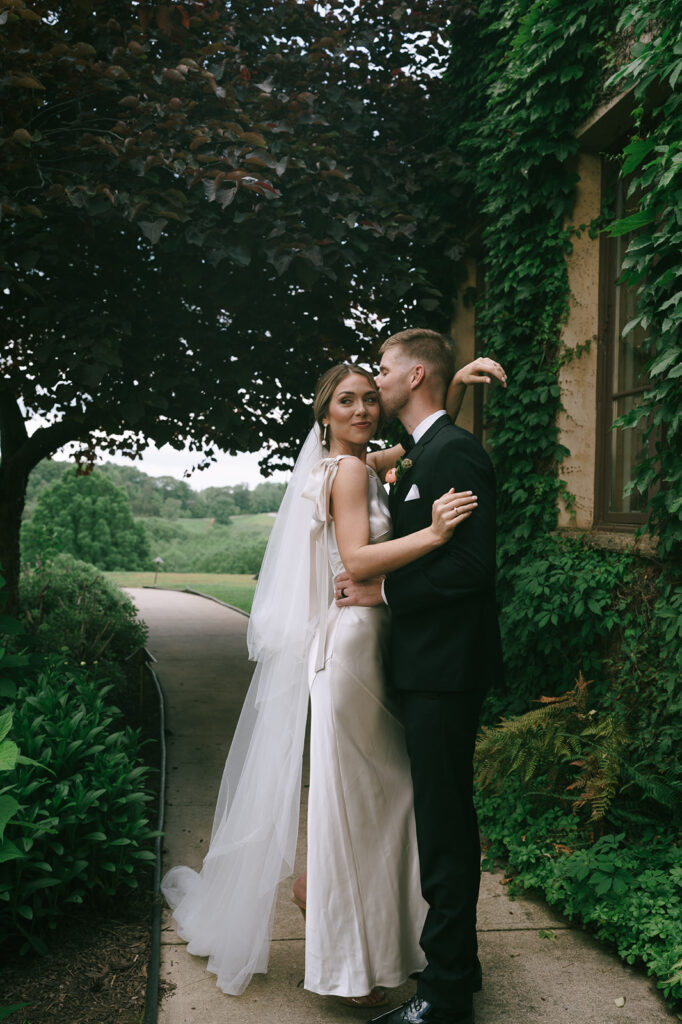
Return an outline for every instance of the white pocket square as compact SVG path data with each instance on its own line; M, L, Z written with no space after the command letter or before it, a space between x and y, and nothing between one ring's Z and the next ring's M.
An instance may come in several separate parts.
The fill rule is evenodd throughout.
M420 498L420 493L418 488L416 484L413 484L409 490L404 500L409 501L414 500Z

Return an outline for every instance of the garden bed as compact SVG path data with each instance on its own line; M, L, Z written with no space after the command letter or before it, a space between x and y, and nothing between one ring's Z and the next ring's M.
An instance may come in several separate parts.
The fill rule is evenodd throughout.
M3 1004L29 1003L25 1008L17 1010L8 1020L17 1024L138 1024L143 1020L150 949L151 895L139 893L96 907L75 909L60 925L50 940L48 954L44 956L5 956L3 967Z
M3 949L3 983L0 1010L9 1005L29 1003L8 1017L11 1024L139 1024L143 1020L151 946L151 929L153 906L153 881L151 867L142 872L138 890L71 909L47 940L48 952L43 956L35 954L23 955ZM157 693L150 680L145 677L144 685L127 695L126 720L141 729L145 742L142 746L145 760L152 770L147 781L147 788L158 802L158 756L159 710ZM149 805L150 817L157 818L157 809Z

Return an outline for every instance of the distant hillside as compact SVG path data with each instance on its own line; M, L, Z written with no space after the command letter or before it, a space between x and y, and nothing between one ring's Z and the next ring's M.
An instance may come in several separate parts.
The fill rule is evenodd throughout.
M179 519L171 521L159 518L145 518L141 520L146 532L152 556L162 558L161 572L255 574L259 571L268 538L275 518L272 513L236 515L227 526L210 519Z
M277 512L286 487L284 483L264 481L253 488L242 485L208 488L202 491L193 490L186 481L167 476L153 477L136 468L107 462L96 466L93 472L105 476L114 483L126 489L133 513L137 517L160 517L173 520L179 518L212 518L225 525L235 515ZM29 476L24 520L30 519L39 493L59 480L64 472L74 466L70 462L45 459L35 467Z
M161 558L160 572L225 573L254 574L259 571L269 534L284 493L286 484L264 482L251 489L243 485L194 491L187 482L170 477L152 477L136 468L105 463L92 471L93 482L98 478L123 489L126 493L142 539L150 570L155 566L154 559ZM75 467L69 462L44 460L30 474L22 534L22 555L28 562L61 550L71 550L66 522L71 523L71 532L83 535L79 557L90 557L86 553L93 542L91 521L72 523L71 507L63 509L63 524L54 516L38 527L33 518L40 494L46 495L39 507L48 499L45 492L67 476L75 474ZM125 569L146 569L133 556L131 545L130 564L120 557L114 567Z

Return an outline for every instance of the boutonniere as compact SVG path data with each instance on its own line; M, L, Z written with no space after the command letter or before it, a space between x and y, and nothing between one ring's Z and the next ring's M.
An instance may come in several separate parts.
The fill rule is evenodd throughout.
M397 485L403 475L412 468L412 462L409 458L403 457L398 460L395 467L388 470L385 476L385 481L391 485Z

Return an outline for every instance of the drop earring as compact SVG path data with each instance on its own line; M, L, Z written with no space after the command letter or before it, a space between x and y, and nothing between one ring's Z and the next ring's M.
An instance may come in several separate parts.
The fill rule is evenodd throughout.
M323 447L327 448L329 447L328 436L328 425L326 422L323 426L322 435L322 440L321 442Z

